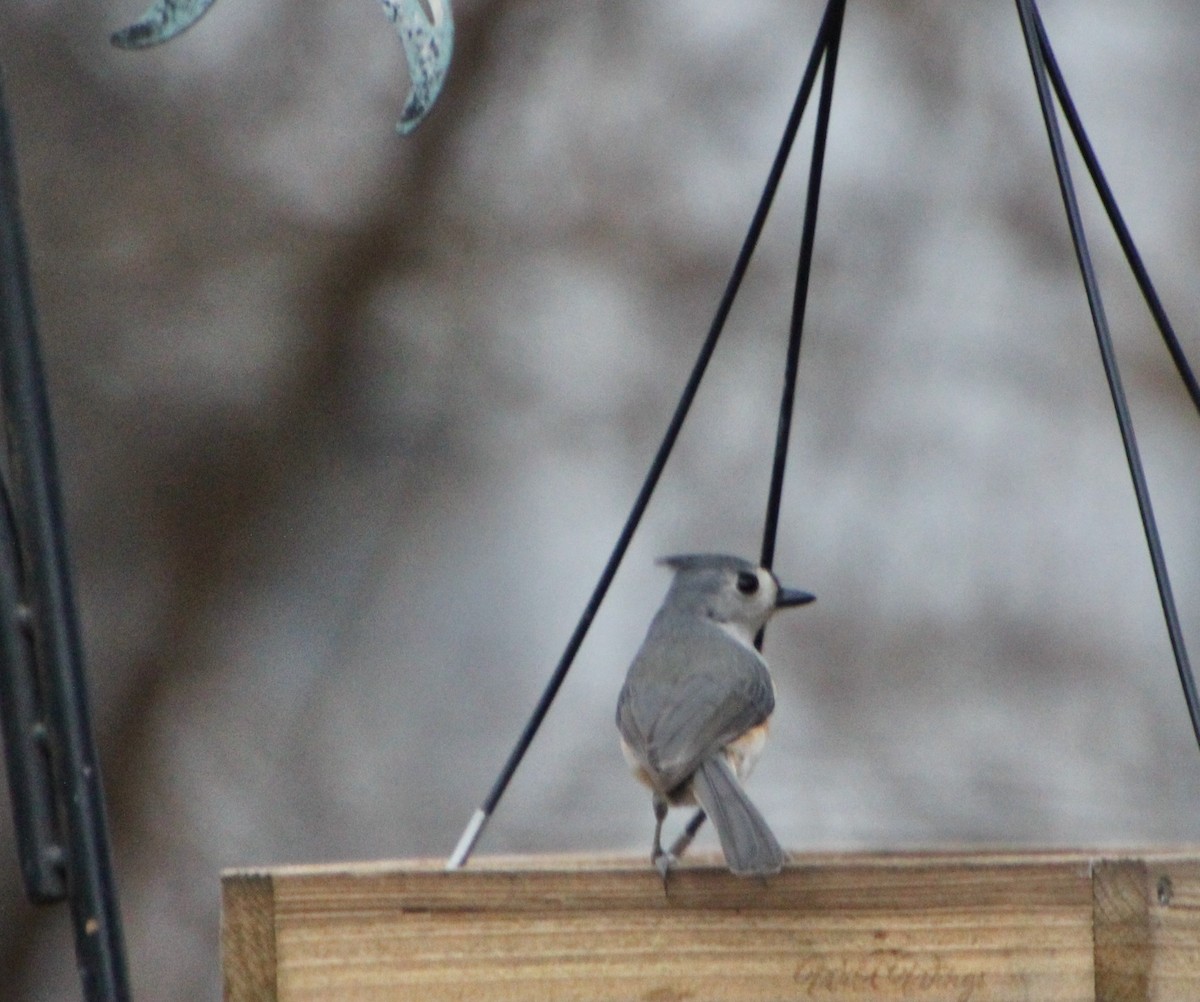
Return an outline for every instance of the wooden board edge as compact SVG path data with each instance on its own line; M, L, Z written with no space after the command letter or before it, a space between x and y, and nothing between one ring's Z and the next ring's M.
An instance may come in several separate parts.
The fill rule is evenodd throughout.
M1060 857L1031 859L1022 856L995 863L967 857L889 863L882 859L802 860L786 867L779 875L761 879L736 877L722 866L688 866L672 872L667 887L649 865L608 869L576 868L474 869L451 873L430 869L342 866L272 870L275 915L278 923L299 916L347 916L367 910L379 913L499 913L716 910L845 912L856 915L913 909L1046 908L1081 908L1091 920L1093 894L1090 861Z
M221 879L222 903L220 937L222 980L222 997L225 1002L273 1002L277 997L277 958L276 954L274 884L270 873L241 871L223 873Z
M1166 848L1066 848L950 847L927 849L815 850L791 852L786 868L839 865L926 868L933 865L1020 866L1062 863L1088 867L1104 862L1139 860L1158 863L1200 860L1200 844ZM653 873L646 855L625 853L536 854L532 855L478 854L466 867L452 872L456 875L495 874L624 872L632 874ZM282 879L312 876L389 876L399 874L445 873L444 857L409 857L386 859L273 865L266 867L229 869L222 873L222 878L267 874ZM719 851L689 854L676 873L725 868Z
M1097 1002L1147 1002L1150 997L1150 973L1153 945L1151 941L1149 903L1147 896L1148 871L1146 862L1140 858L1099 859L1093 867L1093 932L1095 995Z

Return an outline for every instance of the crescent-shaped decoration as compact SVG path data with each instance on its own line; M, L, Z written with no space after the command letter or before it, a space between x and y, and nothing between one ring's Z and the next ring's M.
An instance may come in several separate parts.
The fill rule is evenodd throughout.
M405 52L411 88L396 129L402 134L410 134L426 116L440 94L451 62L454 38L454 25L449 0L380 0L386 16L395 26ZM209 8L215 0L155 0L139 20L110 36L113 45L128 49L144 48L163 43L190 28Z
M426 116L440 94L451 62L454 37L454 26L449 0L428 0L430 18L420 0L380 0L386 15L395 26L405 52L411 84L411 89L396 129L402 134L410 134Z
M113 45L127 49L146 48L167 41L190 27L208 10L215 0L155 0L138 21L110 36Z

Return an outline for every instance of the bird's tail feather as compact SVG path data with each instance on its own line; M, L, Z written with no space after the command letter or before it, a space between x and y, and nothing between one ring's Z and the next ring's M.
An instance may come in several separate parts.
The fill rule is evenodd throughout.
M731 871L739 875L768 875L780 872L785 858L784 852L762 816L748 798L722 755L714 755L706 760L696 772L693 783L694 795L715 825L726 861Z

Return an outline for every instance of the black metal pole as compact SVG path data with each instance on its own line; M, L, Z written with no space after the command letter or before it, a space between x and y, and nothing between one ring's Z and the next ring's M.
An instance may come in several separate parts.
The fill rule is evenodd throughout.
M18 201L14 151L6 106L0 89L0 393L3 401L13 516L21 567L6 579L24 590L19 608L0 610L10 624L27 620L44 700L44 739L54 780L53 798L65 838L62 855L66 891L70 901L78 964L85 999L89 1002L124 1002L130 997L121 924L111 864L104 796L90 720L80 637L70 575L48 401L38 346L31 282ZM4 665L0 670L16 670L19 665Z
M44 681L39 671L33 644L29 606L24 602L25 583L16 528L16 517L5 475L0 475L0 502L4 503L0 525L0 718L20 869L27 897L36 904L49 904L64 901L67 895L64 854L48 728ZM0 311L12 301L4 287L0 285ZM0 262L8 261L7 254L0 249ZM0 214L4 213L4 199L0 196Z
M1070 230L1092 317L1102 362L1113 402L1156 581L1168 634L1196 740L1200 745L1200 701L1189 660L1133 426L1118 367L1098 283L1088 249L1082 221L1056 116L1038 28L1038 14L1033 0L1015 0L1019 15Z

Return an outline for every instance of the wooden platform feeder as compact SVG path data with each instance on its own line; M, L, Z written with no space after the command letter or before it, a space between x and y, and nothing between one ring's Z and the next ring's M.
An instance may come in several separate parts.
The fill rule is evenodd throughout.
M770 880L739 880L717 863L684 865L665 887L646 859L472 859L468 869L447 873L439 862L293 867L227 873L223 879L224 995L229 1002L355 1000L635 1000L879 1000L883 1002L1200 1002L1200 850L1172 852L1031 852L802 855ZM824 66L814 139L763 552L773 552L782 489L837 52L845 3L830 0L773 168L724 295L670 425L605 570L541 701L479 815L488 816L549 706L640 520L712 355L775 193L819 64ZM1200 714L1140 459L1057 121L1055 93L1172 358L1198 408L1200 390L1130 239L1076 114L1033 0L1018 0L1018 11L1076 251L1193 726L1200 738Z
M957 852L799 855L775 878L748 881L728 874L716 860L690 862L673 873L667 890L644 859L478 858L465 870L445 873L439 861L294 866L223 873L222 938L224 998L229 1002L343 1000L522 1000L864 1000L923 1002L1200 1001L1200 850L1164 852Z

